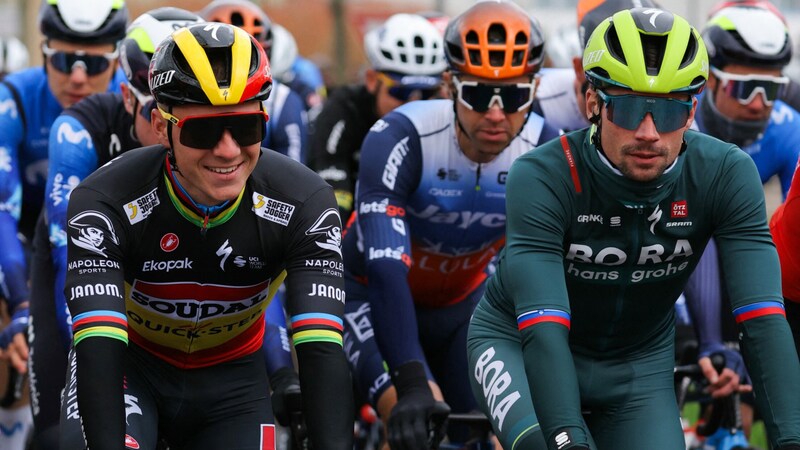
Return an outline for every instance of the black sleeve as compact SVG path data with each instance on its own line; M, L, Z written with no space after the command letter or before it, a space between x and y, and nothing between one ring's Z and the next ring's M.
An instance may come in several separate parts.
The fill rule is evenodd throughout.
M304 410L312 448L331 450L351 450L353 446L353 436L352 432L354 413L354 403L349 368L342 348L339 344L320 342L314 342L295 346L300 369L300 378Z
M123 360L126 348L124 342L114 339L86 339L75 346L77 366L78 404L81 417L103 418L99 420L82 420L84 434L91 450L125 450L125 433L126 423L123 380L124 370Z

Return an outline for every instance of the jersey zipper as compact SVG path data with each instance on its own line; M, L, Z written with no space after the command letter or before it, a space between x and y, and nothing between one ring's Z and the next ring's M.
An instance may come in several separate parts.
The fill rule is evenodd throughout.
M476 192L481 190L480 182L481 174L481 170L482 164L478 163L476 174L476 179L475 188Z

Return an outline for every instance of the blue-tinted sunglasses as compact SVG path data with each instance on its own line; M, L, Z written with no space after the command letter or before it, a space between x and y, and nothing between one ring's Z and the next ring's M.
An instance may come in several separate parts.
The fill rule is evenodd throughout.
M758 93L762 93L764 105L769 106L782 95L784 89L789 83L789 78L784 76L758 75L749 75L735 74L721 71L713 67L710 70L719 81L725 93L731 97L736 99L741 104L746 105L752 102Z
M427 100L435 96L441 92L439 86L423 87L404 85L390 76L382 72L378 72L378 77L383 84L387 86L389 95L402 102L406 102L417 99Z
M92 76L100 74L106 71L110 67L112 62L118 57L118 52L107 53L100 55L93 55L81 50L77 50L73 52L66 52L53 49L44 44L42 47L42 52L49 60L51 65L57 70L65 74L71 74L76 67L81 67L86 71L87 75Z
M630 94L618 95L611 95L597 89L598 94L606 105L608 119L616 125L628 130L636 130L649 112L652 115L656 130L661 133L674 131L686 125L692 108L692 100L687 101L666 97L654 97ZM615 114L616 110L621 114Z

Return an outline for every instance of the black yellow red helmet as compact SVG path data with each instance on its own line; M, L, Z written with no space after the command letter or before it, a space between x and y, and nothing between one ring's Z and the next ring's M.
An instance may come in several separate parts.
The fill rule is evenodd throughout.
M253 100L263 101L268 98L272 88L272 79L267 57L261 45L243 29L227 24L208 22L177 30L159 45L152 59L149 72L149 87L158 104L170 106L187 104L218 105L238 104Z
M451 70L490 79L505 79L538 72L544 59L544 33L539 23L515 3L505 0L491 0L477 3L460 15L450 21L445 31L445 54Z

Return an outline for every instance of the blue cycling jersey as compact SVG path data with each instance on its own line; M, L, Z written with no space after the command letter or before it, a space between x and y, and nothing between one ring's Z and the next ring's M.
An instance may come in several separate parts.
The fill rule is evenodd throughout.
M766 183L774 174L779 176L783 198L786 197L800 153L800 114L781 100L776 100L767 126L761 138L749 146L742 148L753 160L757 167L762 183ZM695 119L699 130L705 132L702 109L698 107L696 111ZM704 100L702 94L698 98L699 102Z
M307 130L307 121L305 107L303 100L298 94L285 85L275 82L270 97L264 101L264 106L270 118L267 124L267 132L263 142L263 146L274 150L302 163L306 162Z
M44 67L37 67L10 74L0 84L0 174L0 249L0 288L12 311L29 296L27 284L28 274L22 244L17 236L18 230L32 235L33 226L41 208L44 197L48 162L47 157L50 126L63 109L49 88ZM125 80L123 71L119 68L109 85L109 91L118 92L120 83Z

